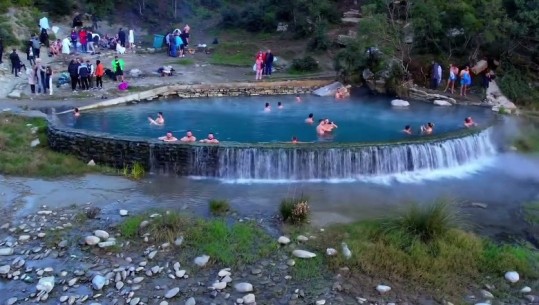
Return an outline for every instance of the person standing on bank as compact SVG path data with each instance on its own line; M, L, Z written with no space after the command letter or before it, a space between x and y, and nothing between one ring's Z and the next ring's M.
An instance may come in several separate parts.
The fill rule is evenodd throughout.
M95 71L96 81L96 89L102 89L103 87L103 83L102 79L105 73L105 69L103 64L102 64L100 60L97 60L96 63Z
M115 56L115 58L111 63L112 70L114 73L116 77L115 80L118 81L118 77L120 78L123 83L124 81L124 72L123 74L124 68L125 68L123 59L119 59L118 56Z
M440 82L440 73L439 64L434 61L432 61L431 74L431 88L432 90L436 90L437 89Z
M126 47L126 35L125 30L124 32L122 28L121 27L118 33L118 37L120 42L120 44L122 47Z
M19 56L16 51L16 49L13 49L11 54L10 54L9 58L11 62L12 70L12 74L16 75L15 76L15 77L19 77L18 74L20 72L20 68L21 62Z
M72 91L75 92L76 92L78 81L79 83L79 76L78 72L79 64L76 60L72 59L68 67L68 73L70 74Z
M3 44L3 40L0 36L0 64L3 64L2 58L3 56L4 48Z
M41 43L38 38L37 35L34 34L31 41L32 42L32 46L35 59L40 58L40 53Z
M265 75L270 76L272 73L272 66L274 61L274 57L271 51L271 50L268 49L265 55L264 69Z

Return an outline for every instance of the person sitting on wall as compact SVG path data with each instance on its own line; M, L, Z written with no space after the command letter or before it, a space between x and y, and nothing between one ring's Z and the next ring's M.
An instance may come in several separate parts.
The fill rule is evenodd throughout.
M162 112L158 112L157 117L154 119L149 116L148 119L150 123L150 125L164 125L165 121L164 117Z
M171 131L168 131L165 136L159 137L158 139L163 141L166 142L174 142L179 140L175 137L173 135Z
M186 136L183 137L179 140L182 142L194 142L196 141L196 137L194 136L193 135L191 131L189 129L186 133Z
M207 138L205 139L200 140L201 143L217 144L220 142L215 138L213 133L209 133Z

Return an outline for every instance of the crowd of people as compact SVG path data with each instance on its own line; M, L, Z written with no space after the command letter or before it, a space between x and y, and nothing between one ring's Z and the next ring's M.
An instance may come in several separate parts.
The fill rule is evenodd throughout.
M266 52L260 51L256 54L255 61L255 65L254 63L253 69L256 73L255 80L262 80L264 75L268 77L271 76L273 69L273 65L275 58L273 54L269 48Z
M165 36L165 42L167 46L168 50L168 55L172 57L185 57L186 53L186 49L189 44L190 32L190 27L187 23L182 30L176 29Z
M466 97L469 90L472 84L472 75L469 66L466 66L461 69L456 65L450 64L448 68L448 77L447 84L444 90L444 93L450 90L451 94L455 94L455 86L460 83L460 96ZM436 62L432 60L431 71L431 81L430 88L436 91L441 84L443 76L442 66ZM487 68L481 73L482 80L480 85L484 90L488 89L490 81L494 78L494 72Z

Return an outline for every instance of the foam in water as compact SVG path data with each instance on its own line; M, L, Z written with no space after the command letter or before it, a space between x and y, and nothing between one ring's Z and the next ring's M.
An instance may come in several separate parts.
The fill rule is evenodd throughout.
M279 148L263 148L221 147L218 151L214 161L210 162L206 151L202 150L195 151L195 161L190 171L191 176L201 178L213 178L232 183L282 183L305 182L322 182L337 183L359 181L367 181L387 184L395 181L408 183L450 177L463 177L476 172L492 162L497 150L491 142L491 131L488 129L478 134L436 142L410 144L349 148L299 148L295 149Z

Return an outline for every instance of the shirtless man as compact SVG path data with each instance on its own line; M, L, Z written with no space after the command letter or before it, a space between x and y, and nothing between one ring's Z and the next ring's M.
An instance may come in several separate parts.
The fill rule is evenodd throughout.
M412 130L410 125L406 125L402 131L404 133L410 135L412 135Z
M432 134L434 126L434 124L430 122L423 126L421 126L421 130L423 134L428 135Z
M177 138L173 136L171 131L168 131L165 136L159 137L158 139L163 141L166 142L174 142L179 140Z
M264 111L266 112L270 112L271 111L271 107L269 103L265 103Z
M283 109L284 107L281 102L278 102L278 109Z
M477 126L477 125L473 120L471 117L468 117L464 119L464 126L467 128L469 128Z
M186 136L183 137L179 140L182 142L194 142L196 141L196 137L194 136L193 135L191 131L190 130L186 132Z
M311 113L307 116L309 117L305 119L305 123L309 124L313 124L314 122L314 117L313 113Z
M154 119L150 117L148 117L148 119L151 125L164 125L165 121L164 117L162 112L158 112L158 114L156 118Z
M316 128L316 131L318 135L324 135L326 133L325 124L324 120L320 118L319 123Z
M332 132L333 128L334 129L339 127L333 122L329 121L330 120L326 118L325 120L324 118L324 127L327 133L328 132Z
M74 115L75 117L79 117L80 116L80 112L78 108L74 108L73 113L74 111Z
M292 138L291 143L296 144L298 143L298 140L296 136L295 136L293 137Z
M207 139L203 139L198 142L202 142L201 143L218 144L220 142L215 138L213 133L209 133L207 137Z
M301 102L302 100L300 96L298 94L296 97L296 102Z

